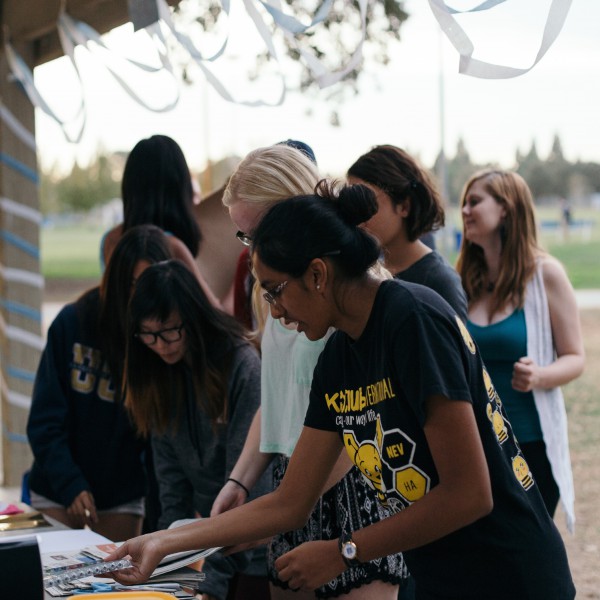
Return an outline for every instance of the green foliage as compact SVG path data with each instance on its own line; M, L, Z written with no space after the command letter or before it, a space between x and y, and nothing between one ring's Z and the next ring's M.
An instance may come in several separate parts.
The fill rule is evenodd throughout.
M59 177L54 169L49 173L43 173L40 189L40 202L43 214L75 212L86 212L92 208L103 204L120 195L119 175L114 174L116 170L113 166L113 157L103 154L99 154L93 163L85 168L75 164L67 177Z
M550 155L543 159L539 157L534 141L528 154L516 153L514 169L526 180L538 204L563 197L578 200L600 191L600 165L595 163L584 163L579 161L572 163L565 159L559 137L555 136ZM447 197L450 205L458 206L462 189L468 178L478 170L496 165L473 163L462 139L457 144L455 156L451 158L446 157L444 163L446 175ZM442 170L442 157L439 155L433 168L439 179Z

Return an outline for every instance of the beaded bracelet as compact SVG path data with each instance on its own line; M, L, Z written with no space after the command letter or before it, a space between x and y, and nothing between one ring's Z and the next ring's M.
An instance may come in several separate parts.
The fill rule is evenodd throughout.
M230 481L236 484L245 491L247 496L249 496L250 493L248 488L239 481L231 477L226 480L229 481Z

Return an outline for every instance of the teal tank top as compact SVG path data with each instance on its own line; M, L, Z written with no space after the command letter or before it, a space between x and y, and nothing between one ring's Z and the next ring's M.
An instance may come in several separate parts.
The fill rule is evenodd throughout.
M520 358L527 355L527 334L524 310L518 309L505 319L487 326L480 326L468 320L467 327L478 346L488 372L504 406L518 441L522 443L542 440L543 438L538 414L534 402L533 395L530 391L525 393L514 390L511 385L513 366Z

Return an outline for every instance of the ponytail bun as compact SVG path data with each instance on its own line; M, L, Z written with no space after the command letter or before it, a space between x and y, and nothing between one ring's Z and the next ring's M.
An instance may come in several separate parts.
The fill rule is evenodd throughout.
M369 187L361 184L342 186L337 194L334 188L335 183L322 180L315 186L317 194L333 203L342 221L351 227L355 227L369 220L378 211L378 206L375 194Z

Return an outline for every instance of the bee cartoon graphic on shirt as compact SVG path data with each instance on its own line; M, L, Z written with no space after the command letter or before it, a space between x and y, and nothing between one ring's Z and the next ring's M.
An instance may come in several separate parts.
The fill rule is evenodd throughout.
M502 404L499 396L485 367L483 370L483 378L489 401L486 408L488 418L491 422L499 443L502 444L508 439L508 429L505 421L500 409Z
M512 460L513 471L517 479L521 484L525 490L529 489L534 485L534 481L528 465L524 457L520 454L515 457Z
M464 342L468 349L471 354L476 354L476 346L467 328L461 319L455 314L455 320L457 324L461 334Z
M384 432L381 422L380 416L377 416L376 425L375 439L359 442L353 430L344 430L343 437L345 447L351 459L376 492L380 502L394 512L398 511L424 496L429 490L430 478L417 467L413 463L415 444L407 435L397 428Z
M360 444L356 439L353 431L345 431L343 437L346 450L353 462L375 490L380 501L385 502L385 487L382 477L382 462L379 450L382 442L382 437L381 424L378 417L376 434L377 438L376 443L366 441Z

